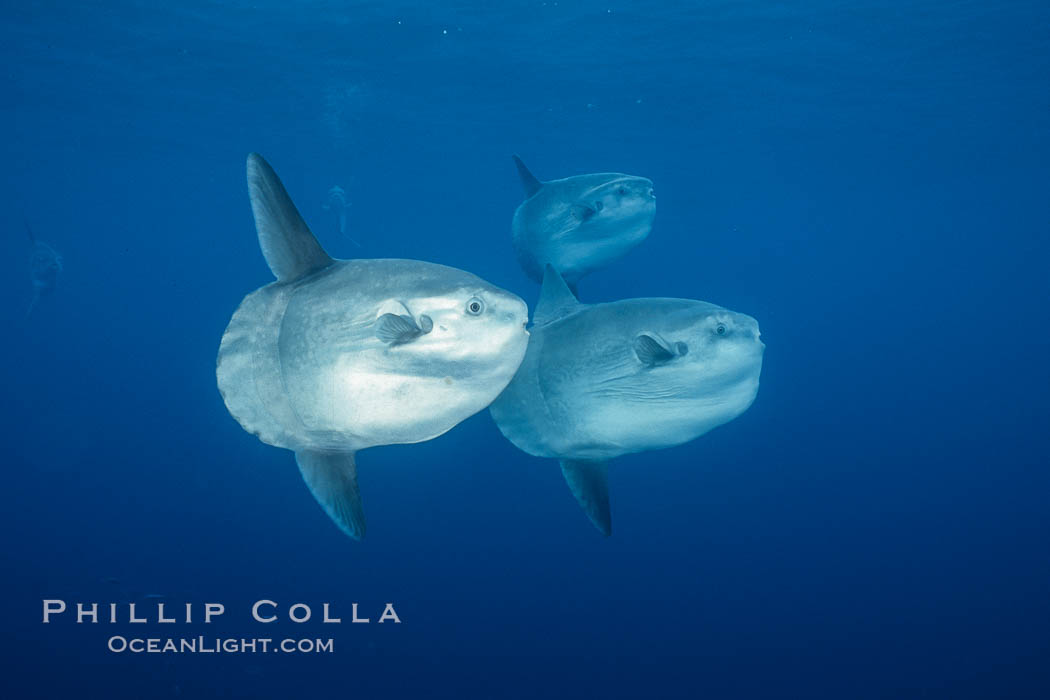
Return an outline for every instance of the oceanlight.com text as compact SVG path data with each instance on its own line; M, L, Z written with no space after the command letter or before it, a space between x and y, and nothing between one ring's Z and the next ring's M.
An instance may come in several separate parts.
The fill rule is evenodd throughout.
M108 651L116 653L224 653L228 654L245 653L332 653L334 649L334 640L330 638L275 640L271 638L210 638L202 636L190 638L127 638L117 635L109 638L107 645Z

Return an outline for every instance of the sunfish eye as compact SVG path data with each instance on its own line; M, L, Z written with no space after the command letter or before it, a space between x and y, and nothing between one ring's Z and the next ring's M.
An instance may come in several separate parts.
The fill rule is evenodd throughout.
M603 202L599 200L594 202L594 206L595 210L599 212L603 210L604 206Z
M617 192L620 196L624 196L628 193L626 188L622 186L618 188Z
M472 297L468 302L466 308L468 314L477 316L483 312L485 307L483 300L477 297Z
M727 330L725 325L723 324L718 324L715 330L718 335L725 335L725 334Z

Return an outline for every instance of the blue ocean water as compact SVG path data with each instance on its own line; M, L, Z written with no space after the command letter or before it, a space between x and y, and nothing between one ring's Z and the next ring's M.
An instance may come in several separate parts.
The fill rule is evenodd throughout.
M6 478L2 525L4 698L306 697L1029 698L1050 694L1050 410L1050 282L1050 7L1041 2L594 2L184 2L9 3L2 11L0 313ZM627 257L579 284L584 302L654 295L703 299L755 316L767 346L758 401L741 417L686 446L616 459L611 474L615 534L604 540L580 512L553 461L528 457L504 440L485 411L432 442L362 451L358 459L370 533L358 544L340 533L308 494L290 453L263 445L229 417L214 383L217 343L241 297L272 279L258 250L243 175L249 150L267 156L323 244L336 257L410 257L467 269L535 304L539 288L519 270L510 244L510 217L523 195L509 155L519 153L541 179L602 170L649 176L659 196L653 235ZM111 635L334 638L334 654L133 654L106 651ZM228 612L215 624L75 624L70 614L42 625L41 601L224 603ZM64 258L59 288L26 317L31 291L25 221ZM258 625L247 613L256 600L311 604L315 620ZM333 184L347 189L349 242L321 204ZM374 624L385 602L394 602L402 624ZM325 601L345 623L316 621ZM373 624L349 624L354 601Z

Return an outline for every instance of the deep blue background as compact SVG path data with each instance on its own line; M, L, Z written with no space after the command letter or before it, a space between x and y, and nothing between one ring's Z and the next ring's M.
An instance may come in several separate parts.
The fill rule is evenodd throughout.
M1048 446L1050 366L1050 7L1042 2L698 2L220 3L193 1L162 11L152 2L7 3L0 26L0 313L5 481L1 525L3 697L1046 697L1050 689L1050 450ZM504 441L485 412L431 443L373 449L358 456L370 532L358 545L334 528L304 488L290 453L262 445L229 418L214 384L214 359L224 326L243 295L271 280L256 244L244 183L244 154L254 149L272 161L305 216L333 255L418 258L465 268L534 302L539 289L518 270L509 241L509 220L522 195L508 154L518 151L541 179L607 169L652 177L659 197L655 232L633 254L580 284L583 301L671 295L708 300L757 317L767 349L759 399L741 418L690 445L616 460L612 473L615 536L604 541L584 519L554 463L528 457ZM40 600L126 601L148 593L228 605L223 624L134 630L144 635L335 636L334 656L130 656L105 652L110 625L40 624ZM403 625L265 627L245 621L251 601L261 598L341 607L395 602ZM59 291L25 319L30 290L23 216L66 260ZM333 183L349 190L352 246L319 205Z

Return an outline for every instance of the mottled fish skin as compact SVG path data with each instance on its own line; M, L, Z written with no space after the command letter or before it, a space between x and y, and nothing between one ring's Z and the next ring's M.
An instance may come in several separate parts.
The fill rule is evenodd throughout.
M757 395L764 348L755 319L702 301L662 298L634 299L591 305L576 303L550 268L548 273L526 356L514 379L489 409L500 431L516 446L534 456L569 461L603 462L621 455L669 447L692 440L745 412ZM564 289L560 296L548 294L555 283ZM553 318L546 314L551 306L557 308Z
M328 257L302 219L274 171L259 155L248 158L248 181L260 245L277 281L248 295L233 316L222 339L217 361L217 383L229 411L245 429L268 444L294 450L302 475L319 503L346 534L359 539L366 529L356 475L355 452L368 447L419 442L437 437L490 404L515 374L527 347L527 308L521 299L463 270L421 261L392 259L338 260Z
M530 278L541 282L545 264L552 264L570 286L574 286L582 277L620 258L645 239L651 231L656 208L653 184L649 179L618 173L604 173L581 175L544 182L535 179L516 158L526 191L526 200L516 209L512 222L512 239L519 263Z

